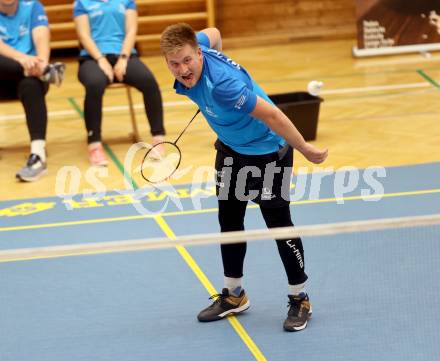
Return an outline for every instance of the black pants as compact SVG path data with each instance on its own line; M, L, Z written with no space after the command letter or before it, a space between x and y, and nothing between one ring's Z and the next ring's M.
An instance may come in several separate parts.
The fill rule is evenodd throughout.
M46 136L47 122L47 109L45 99L45 95L49 88L48 84L35 77L25 77L23 74L23 68L17 61L0 55L0 100L14 100L19 99L24 107L26 117L27 125L31 140L44 140Z
M259 195L252 200L259 204L262 215L268 228L293 226L290 212L289 201L286 195L290 186L290 175L292 170L293 156L292 148L286 151L281 148L280 152L261 156L246 156L237 154L223 144L216 142L217 152L216 165L217 177L217 190L219 210L218 216L221 232L243 231L246 208L248 202L237 197L237 186L244 189L247 193L259 191ZM294 285L303 283L308 279L304 267L304 252L301 238L276 240L278 250L286 272L289 284ZM243 267L247 244L241 243L221 245L222 258L225 277L238 278L243 277ZM243 167L255 167L254 176L239 180L237 176ZM267 165L273 164L281 170L274 174L270 189L264 172L272 168ZM230 173L230 186L229 191L225 191L225 178ZM269 193L270 197L263 197Z
M102 104L103 96L106 88L110 83L108 79L95 60L89 57L81 57L78 75L79 80L84 85L86 92L84 103L84 114L89 143L101 140ZM122 82L138 89L143 95L146 114L150 125L150 129L153 136L165 134L163 122L163 111L161 94L158 85L154 76L144 63L142 63L138 57L132 55L128 60L126 73ZM110 54L106 56L111 65L115 66L119 56ZM114 81L119 82L115 77Z

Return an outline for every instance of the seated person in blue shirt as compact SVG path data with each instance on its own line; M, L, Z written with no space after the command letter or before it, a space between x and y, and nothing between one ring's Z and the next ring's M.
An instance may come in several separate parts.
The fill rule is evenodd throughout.
M277 108L244 68L222 53L220 32L214 28L204 29L196 35L193 29L187 24L176 24L165 29L161 37L161 48L165 56L168 67L176 79L174 85L177 93L185 95L195 102L218 137L215 146L217 151L216 162L216 186L220 227L222 232L244 231L244 219L248 199L258 203L268 228L292 226L289 204L290 182L293 160L293 148L297 148L310 162L321 163L327 158L327 150L321 150L306 142L293 124L281 110ZM242 285L243 266L246 250L246 242L221 245L224 274L224 287L221 294L215 295L216 299L213 304L199 313L198 320L202 322L219 320L230 314L244 312L250 305ZM300 237L277 240L277 245L288 279L288 295L290 308L283 327L287 331L298 331L305 328L312 311L305 285L307 278L304 268L304 251Z
M64 64L58 63L53 65L48 63L50 53L48 21L43 7L39 1L0 0L0 79L1 83L0 92L0 99L18 99L22 102L26 116L27 125L31 140L31 153L25 166L17 172L16 177L22 181L35 181L47 172L46 161L45 143L47 123L47 110L45 100L45 95L48 90L48 83L61 84L64 70Z
M153 144L161 142L165 134L161 93L155 78L151 71L139 59L134 48L137 30L137 15L136 6L133 0L77 0L74 4L74 19L79 39L83 48L80 52L80 63L78 76L86 91L84 106L84 113L88 144L89 160L92 165L105 166L108 162L104 153L101 141L102 99L106 87L113 82L125 83L138 89L143 95L145 110L150 126L150 130L153 137Z

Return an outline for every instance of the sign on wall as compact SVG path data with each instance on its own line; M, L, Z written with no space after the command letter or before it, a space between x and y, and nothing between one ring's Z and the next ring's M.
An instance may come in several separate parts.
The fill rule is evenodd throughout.
M357 46L353 50L354 56L368 56L386 54L391 54L420 51L440 50L440 0L356 0L357 12Z

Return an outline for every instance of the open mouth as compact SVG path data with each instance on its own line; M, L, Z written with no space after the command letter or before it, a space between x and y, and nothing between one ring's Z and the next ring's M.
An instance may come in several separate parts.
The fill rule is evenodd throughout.
M190 74L183 76L185 75L182 75L182 79L185 81L191 81L193 79L193 75L191 72Z

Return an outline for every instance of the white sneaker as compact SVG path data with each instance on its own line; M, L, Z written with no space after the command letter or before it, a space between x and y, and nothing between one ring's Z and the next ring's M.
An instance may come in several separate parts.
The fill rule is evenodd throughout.
M16 178L22 181L30 182L38 180L42 176L47 173L47 168L46 163L42 161L39 155L31 153L29 157L27 162L25 166L19 170L16 174Z

